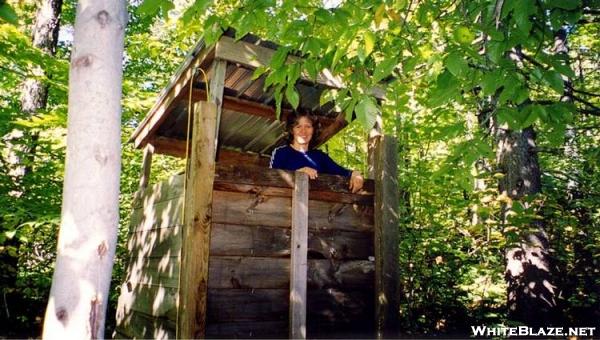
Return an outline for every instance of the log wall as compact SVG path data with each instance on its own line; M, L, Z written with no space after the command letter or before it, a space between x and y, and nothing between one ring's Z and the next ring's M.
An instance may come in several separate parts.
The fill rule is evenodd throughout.
M206 336L210 338L288 338L291 218L291 200L293 173L271 169L224 165L218 165L214 183L210 247ZM359 195L348 193L346 181L339 177L322 175L315 181L310 181L308 253L307 337L372 337L374 324L373 182L367 181L365 188L370 191ZM181 221L183 176L179 175L147 189L133 212L129 243L130 259L117 310L117 337L175 338L181 240Z

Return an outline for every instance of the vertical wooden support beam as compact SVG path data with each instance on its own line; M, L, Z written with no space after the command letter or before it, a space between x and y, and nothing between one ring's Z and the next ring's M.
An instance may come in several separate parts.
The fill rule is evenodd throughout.
M376 298L375 305L377 338L394 338L398 336L399 320L398 252L399 203L397 173L397 162L396 141L390 136L383 136L374 139L375 207L374 233L375 248L375 278Z
M296 172L294 190L292 198L292 228L291 251L290 302L289 331L289 335L291 339L306 339L307 274L307 253L308 231L308 175L301 172Z
M141 191L145 190L149 182L151 170L152 157L154 152L154 146L149 143L145 146L144 150L142 164L142 168L140 180L139 185L139 190Z
M210 239L212 198L215 168L215 143L217 111L217 106L213 103L199 102L194 109L193 128L189 166L187 172L184 207L184 221L182 237L181 263L179 289L179 299L177 329L177 338L203 338L206 330L206 312L209 248Z
M150 176L151 170L152 157L154 152L154 146L148 142L145 147L143 152L142 167L140 176L140 180L137 192L135 193L133 201L134 206L138 204L138 202L143 198L144 192L148 185Z
M375 151L377 141L383 134L383 123L382 118L379 114L376 118L376 121L373 127L369 132L368 144L367 145L368 149L367 156L367 174L368 178L375 178L375 161L376 163L375 157L376 149Z
M215 146L217 146L218 142L220 123L221 114L222 110L224 87L224 83L226 74L227 66L227 60L215 59L213 62L212 67L210 73L211 77L209 87L209 94L208 101L217 105L216 129L215 142ZM215 156L216 158L217 147L215 147Z

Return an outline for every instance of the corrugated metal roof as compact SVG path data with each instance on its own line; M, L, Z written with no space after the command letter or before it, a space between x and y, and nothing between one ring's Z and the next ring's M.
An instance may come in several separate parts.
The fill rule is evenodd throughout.
M228 31L220 41L227 44L229 57L227 67L225 74L223 106L219 132L219 146L246 152L270 154L273 149L285 142L284 124L275 117L275 102L272 88L264 89L265 75L253 80L254 68L250 65L256 62L249 58L240 60L232 49L238 49L246 53L254 53L264 59L266 54L274 52L275 44L264 41L252 35L248 35L236 43L231 39L235 33ZM193 100L196 101L206 97L205 91L206 85L200 74L192 74L193 67L209 68L215 58L226 58L225 52L221 57L218 42L216 47L205 47L201 41L162 94L157 103L132 137L137 147L141 147L146 143L156 139L184 142L187 134L189 77L193 77ZM298 110L307 111L321 118L324 125L332 123L339 114L332 104L318 105L321 93L332 84L336 84L336 80L327 76L321 76L325 81L312 81L302 78L295 86L300 96L300 102ZM291 111L291 105L283 103L284 111ZM340 129L346 124L338 124Z

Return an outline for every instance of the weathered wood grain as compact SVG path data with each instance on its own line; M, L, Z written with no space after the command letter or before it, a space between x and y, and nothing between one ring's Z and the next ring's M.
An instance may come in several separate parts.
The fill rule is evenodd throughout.
M287 198L231 192L215 191L213 195L213 221L217 223L233 224L291 227L291 199ZM372 231L373 225L373 211L368 207L309 200L309 229L331 229L355 231Z
M215 183L228 183L252 185L268 187L279 187L293 189L294 185L294 172L277 169L273 169L241 163L234 165L218 165L216 173ZM341 176L337 176L325 174L321 174L316 180L310 180L310 187L311 191L324 192L345 193L350 195L363 196L373 195L374 191L374 184L373 180L365 180L362 194L352 194L348 188L348 179Z
M215 164L215 150L217 107L216 103L199 102L194 111L192 149L185 194L186 213L184 219L181 258L180 295L179 315L177 320L178 338L204 338L206 323L206 306L210 236L210 230L212 222L211 207L213 203L212 189L213 185Z
M175 330L176 326L174 322L165 318L152 316L139 312L131 311L124 319L120 320L116 329L115 339L127 338L134 339L175 339Z
M164 287L157 285L136 284L129 282L125 282L121 287L121 293L118 300L117 319L117 324L121 324L121 321L132 311L141 312L154 317L164 317L175 322L177 315L177 306L178 290L175 288Z
M132 212L130 232L135 232L145 230L150 230L160 228L167 228L182 224L181 216L183 207L183 197L180 196L176 198L159 202L160 203L146 205L142 208L136 209Z
M289 228L235 225L213 223L211 234L211 254L227 256L252 256L275 257L290 256L290 235L291 231ZM320 230L309 230L308 243L308 250L309 258L330 258L338 260L357 259L366 259L374 255L373 244L373 233L322 229Z
M215 322L228 322L235 321L239 322L248 321L287 321L289 308L289 289L209 289L208 293L207 316L208 323Z
M284 289L289 287L290 281L290 259L281 258L224 256L211 256L210 260L209 281L209 289L224 289L228 288L235 289ZM328 260L320 260L308 259L307 264L307 284L309 289L335 288L340 289L364 289L368 290L374 288L374 263L370 261L347 261L339 262Z
M177 225L172 227L140 230L129 234L129 238L127 245L130 257L152 257L175 256L179 256L181 249L181 225Z
M374 233L375 249L375 264L376 276L375 281L376 303L375 310L377 337L382 338L398 337L399 328L398 307L399 309L398 262L398 229L399 223L397 169L397 147L394 139L388 135L375 139L375 160L374 169L376 185L375 200L375 229Z
M156 204L160 202L170 200L174 198L179 197L183 194L183 185L184 179L182 174L178 174L172 176L167 179L155 184L148 186L142 193L139 200L137 200L133 206L134 209Z
M219 323L209 323L207 326L207 331L206 336L209 338L234 339L232 338L249 339L255 338L262 339L280 339L288 337L288 322L287 321L259 321L241 322Z
M289 298L289 289L209 289L207 314L208 324L259 321L282 321L287 322L288 318ZM372 327L374 322L373 311L374 295L372 291L358 290L343 290L330 288L328 289L309 289L307 293L307 319L309 330L312 325L324 326L329 325L347 325L359 322L363 323L365 328Z
M167 256L160 258L148 258L144 257L130 258L126 277L124 282L133 284L156 285L169 288L178 288L179 284L179 256L174 256L172 257Z
M296 172L295 177L294 189L292 197L292 222L290 268L290 307L289 334L291 339L306 339L306 303L307 279L308 221L308 193L309 189L308 176L306 173Z

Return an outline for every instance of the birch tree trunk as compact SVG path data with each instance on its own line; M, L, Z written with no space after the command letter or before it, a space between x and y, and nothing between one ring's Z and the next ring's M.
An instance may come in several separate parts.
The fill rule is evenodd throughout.
M94 339L104 337L104 325L117 233L120 160L120 130L123 44L126 21L125 1L112 0L83 0L78 3L70 70L68 117L67 148L63 199L56 265L45 319L43 335L45 339Z
M49 55L55 55L58 39L60 16L63 0L42 0L38 8L32 32L32 45ZM14 188L11 192L12 196L19 197L23 195L22 180L28 171L22 159L23 155L30 158L33 162L33 158L37 136L31 135L20 129L15 129L3 137L7 146L8 152L9 174L12 178L14 183ZM48 85L38 79L30 78L24 80L21 86L21 95L20 99L21 109L26 118L30 118L46 107L48 90ZM33 72L43 76L44 71L39 67Z

